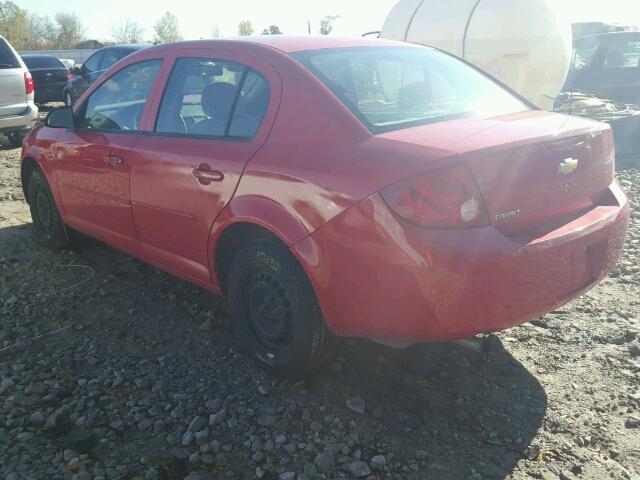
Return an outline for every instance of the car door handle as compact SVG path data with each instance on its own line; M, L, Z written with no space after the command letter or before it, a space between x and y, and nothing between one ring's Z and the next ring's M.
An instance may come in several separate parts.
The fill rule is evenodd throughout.
M115 155L107 155L106 159L105 160L108 165L112 167L120 166L124 164L124 160L121 156Z
M224 179L224 175L221 171L211 169L210 165L202 164L194 169L192 171L193 176L197 178L200 183L206 185L212 182L219 182Z

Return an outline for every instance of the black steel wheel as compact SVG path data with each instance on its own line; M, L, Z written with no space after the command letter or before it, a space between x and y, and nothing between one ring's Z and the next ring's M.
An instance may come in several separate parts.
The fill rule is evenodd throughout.
M238 252L232 263L229 275L228 298L233 318L234 334L245 351L263 368L277 376L299 378L319 368L329 360L335 349L337 338L326 328L314 291L303 269L284 245L274 239L253 241Z
M63 223L46 179L39 169L35 169L30 176L28 186L28 198L32 220L38 237L41 242L47 246L54 248L61 248L69 246L70 243Z

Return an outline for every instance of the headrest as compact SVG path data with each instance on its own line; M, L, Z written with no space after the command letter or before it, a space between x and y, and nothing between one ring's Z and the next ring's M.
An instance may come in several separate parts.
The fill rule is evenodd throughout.
M424 82L419 82L404 86L399 90L397 103L400 110L423 111L432 101L430 89L428 84Z
M233 102L236 90L235 86L227 82L211 83L205 87L202 93L201 103L204 113L210 117L226 117L229 115Z

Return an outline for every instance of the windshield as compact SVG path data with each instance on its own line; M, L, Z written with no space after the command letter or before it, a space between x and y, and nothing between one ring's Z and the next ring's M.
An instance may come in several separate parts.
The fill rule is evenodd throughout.
M33 56L35 57L24 56L23 60L28 68L31 70L36 69L49 68L51 69L66 68L57 58L50 56Z
M317 50L292 54L314 73L375 133L468 116L495 116L529 109L528 105L491 79L463 62L447 54L429 48L365 47L365 48Z

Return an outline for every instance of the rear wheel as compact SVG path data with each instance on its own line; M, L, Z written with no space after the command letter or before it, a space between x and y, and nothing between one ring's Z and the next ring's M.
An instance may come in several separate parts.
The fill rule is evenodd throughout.
M70 242L63 223L46 179L40 170L35 169L30 177L28 187L28 195L31 215L38 239L42 243L51 248L63 248L69 246Z
M233 318L234 334L245 351L263 368L276 376L300 378L325 364L334 352L337 339L326 327L313 289L304 271L285 246L275 241L255 240L238 252L232 263L229 275L228 297Z

